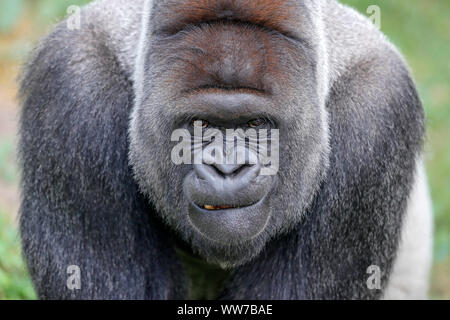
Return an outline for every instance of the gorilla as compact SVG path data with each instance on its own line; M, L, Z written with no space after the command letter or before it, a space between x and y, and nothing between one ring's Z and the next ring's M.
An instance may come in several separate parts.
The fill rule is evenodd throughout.
M424 134L424 113L409 71L399 52L368 19L334 0L98 0L80 9L80 28L68 28L66 21L58 24L33 52L21 76L20 160L22 171L22 197L20 223L23 252L39 299L379 299L426 298L431 246L430 201L421 159ZM254 152L246 142L244 163L199 162L176 164L171 157L177 142L171 138L176 130L224 133L228 130L277 130L279 162L275 175L262 175L267 164L260 159L249 161ZM79 269L79 286L73 288L67 285L73 265ZM223 156L227 151L218 149L213 154ZM201 141L201 149L212 143Z

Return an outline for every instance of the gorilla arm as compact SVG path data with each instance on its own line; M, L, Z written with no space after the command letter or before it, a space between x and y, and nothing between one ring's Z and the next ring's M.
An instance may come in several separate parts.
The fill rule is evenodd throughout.
M151 209L133 181L127 157L128 153L127 131L133 100L132 85L102 33L88 24L86 29L71 31L61 24L39 46L22 76L21 87L22 111L21 124L20 154L23 170L23 197L20 219L23 248L39 298L54 299L72 298L93 299L166 299L184 296L184 275L169 241L154 227L157 223L151 220ZM68 275L66 271L69 265L78 265L81 271L81 290L70 291L66 286Z
M372 57L363 57L336 80L331 88L327 104L329 116L331 154L329 170L312 206L306 213L302 222L292 232L269 244L265 251L252 262L237 269L232 276L222 297L236 299L255 298L264 299L379 299L387 284L397 250L403 217L414 178L416 162L421 150L423 131L423 111L413 83L403 62L391 49L372 53ZM365 272L370 265L378 265L381 270L381 290L369 290L366 283L370 275Z

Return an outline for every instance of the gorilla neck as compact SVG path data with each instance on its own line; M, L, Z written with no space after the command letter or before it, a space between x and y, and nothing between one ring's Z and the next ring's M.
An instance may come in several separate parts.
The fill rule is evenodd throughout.
M176 251L182 262L189 282L188 289L188 295L186 298L190 300L212 300L217 299L222 291L224 283L228 277L229 271L223 269L216 265L210 264L201 258L195 255L184 248L178 247L177 246Z

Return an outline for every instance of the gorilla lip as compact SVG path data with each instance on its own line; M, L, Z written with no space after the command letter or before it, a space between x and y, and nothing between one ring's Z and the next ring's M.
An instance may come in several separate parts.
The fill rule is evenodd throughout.
M249 204L233 205L219 205L203 204L201 205L194 202L192 202L193 205L198 208L203 210L210 211L228 210L235 209L241 209L245 208L250 207L258 203L260 201L253 203Z

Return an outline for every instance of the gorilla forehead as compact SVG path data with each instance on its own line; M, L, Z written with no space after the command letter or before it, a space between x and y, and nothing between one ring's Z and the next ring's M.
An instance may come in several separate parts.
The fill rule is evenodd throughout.
M292 81L299 81L298 77L304 75L311 81L310 74L314 72L316 62L314 51L300 41L296 41L280 34L250 25L222 21L215 23L210 23L190 27L175 36L160 41L155 40L151 52L155 54L147 60L152 66L165 66L165 74L172 85L177 84L183 86L182 90L189 90L208 85L217 85L228 88L247 88L256 91L275 94L282 88L289 88Z
M195 24L204 21L211 21L222 19L242 21L266 27L284 33L292 35L299 35L298 31L303 29L311 20L308 8L310 1L280 0L254 0L250 1L234 0L219 0L215 1L205 0L184 0L180 1L176 0L155 0L154 17L158 17L158 20L153 19L155 31L165 33L172 33L176 32L190 24Z
M199 1L177 1L156 0L148 2L144 15L149 17L145 23L139 47L144 49L138 57L134 75L136 102L132 118L139 112L140 106L151 105L155 107L162 100L161 112L178 113L173 107L176 103L168 103L185 93L199 88L246 89L262 92L276 98L275 109L270 110L286 121L292 120L292 110L284 106L301 101L302 107L296 108L297 112L308 112L308 105L314 105L318 108L323 108L324 101L312 101L322 98L323 77L319 71L323 60L323 50L318 32L317 18L320 14L320 3L313 1L243 1L239 0ZM277 17L288 17L292 20L282 20ZM157 112L154 108L145 112Z
M146 56L142 82L146 88L143 93L142 106L150 105L154 107L148 112L155 112L155 107L168 116L174 113L178 115L201 109L204 104L197 94L207 91L213 95L223 97L228 93L248 97L240 101L254 100L250 105L241 104L240 109L255 113L272 115L277 119L288 121L292 118L293 109L287 106L294 104L299 104L295 110L301 120L301 113L319 108L317 97L317 78L316 74L317 58L315 49L302 41L289 38L281 34L254 26L228 21L214 23L192 26L174 36L166 37L155 37Z

